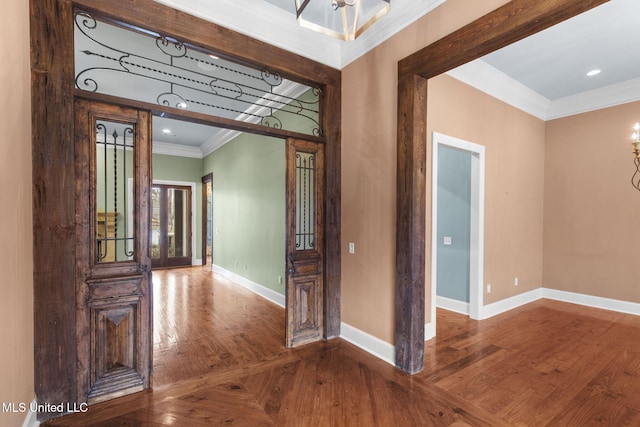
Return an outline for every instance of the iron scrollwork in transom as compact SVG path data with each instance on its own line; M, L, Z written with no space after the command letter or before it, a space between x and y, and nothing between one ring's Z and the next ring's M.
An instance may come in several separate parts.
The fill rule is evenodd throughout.
M273 128L291 130L318 136L322 135L319 117L322 93L320 89L284 79L279 75L268 70L260 70L228 60L170 37L158 35L146 30L133 31L115 24L99 21L87 12L79 11L75 14L76 65L75 83L77 88L180 109L185 109L235 120L256 123Z

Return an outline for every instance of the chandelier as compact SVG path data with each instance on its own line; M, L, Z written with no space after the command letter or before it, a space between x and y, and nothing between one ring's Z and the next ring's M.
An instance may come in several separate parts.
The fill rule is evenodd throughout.
M635 167L636 165L636 170L633 175L631 181L633 186L638 190L640 190L640 123L636 123L634 127L634 131L632 135L632 142L633 152L635 156L634 161Z
M369 27L390 10L390 0L296 0L296 17L300 26L346 41L353 41Z

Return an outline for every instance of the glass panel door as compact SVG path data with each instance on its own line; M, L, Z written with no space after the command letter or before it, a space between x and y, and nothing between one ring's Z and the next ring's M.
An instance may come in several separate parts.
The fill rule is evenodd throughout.
M76 340L77 402L96 403L142 390L150 386L152 357L150 344L152 317L150 310L151 263L149 257L149 200L151 160L150 140L151 118L148 112L124 107L81 100L75 100L76 157L75 180L76 201L76 284L75 288L76 314L75 336L83 338Z
M191 265L191 245L192 241L191 230L191 187L186 187L154 184L152 191L152 221L151 250L153 266L155 268Z
M324 145L303 140L287 139L287 185L286 189L287 203L287 258L288 264L286 294L286 347L294 347L321 339L323 335L323 299L324 279L323 264L324 186Z

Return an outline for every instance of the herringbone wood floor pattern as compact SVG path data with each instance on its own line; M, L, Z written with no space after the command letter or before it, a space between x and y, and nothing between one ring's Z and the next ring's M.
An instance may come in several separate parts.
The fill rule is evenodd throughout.
M200 426L223 425L256 426L535 426L640 425L640 321L639 317L546 300L542 300L478 323L460 315L439 309L437 338L425 344L425 371L411 377L340 339L309 345L291 351L284 348L284 310L201 267L154 272L155 309L154 366L154 389L89 407L88 413L67 416L46 424L53 426Z

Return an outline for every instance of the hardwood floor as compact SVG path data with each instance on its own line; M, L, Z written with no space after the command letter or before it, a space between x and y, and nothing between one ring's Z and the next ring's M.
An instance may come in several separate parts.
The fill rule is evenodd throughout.
M425 343L425 371L411 377L339 338L290 350L284 348L284 310L201 267L154 272L155 309L154 366L154 389L89 407L89 411L50 421L50 426L153 426L168 425L191 426L220 424L246 426L535 426L640 425L640 317L546 300L542 300L481 322L439 309L437 338Z

